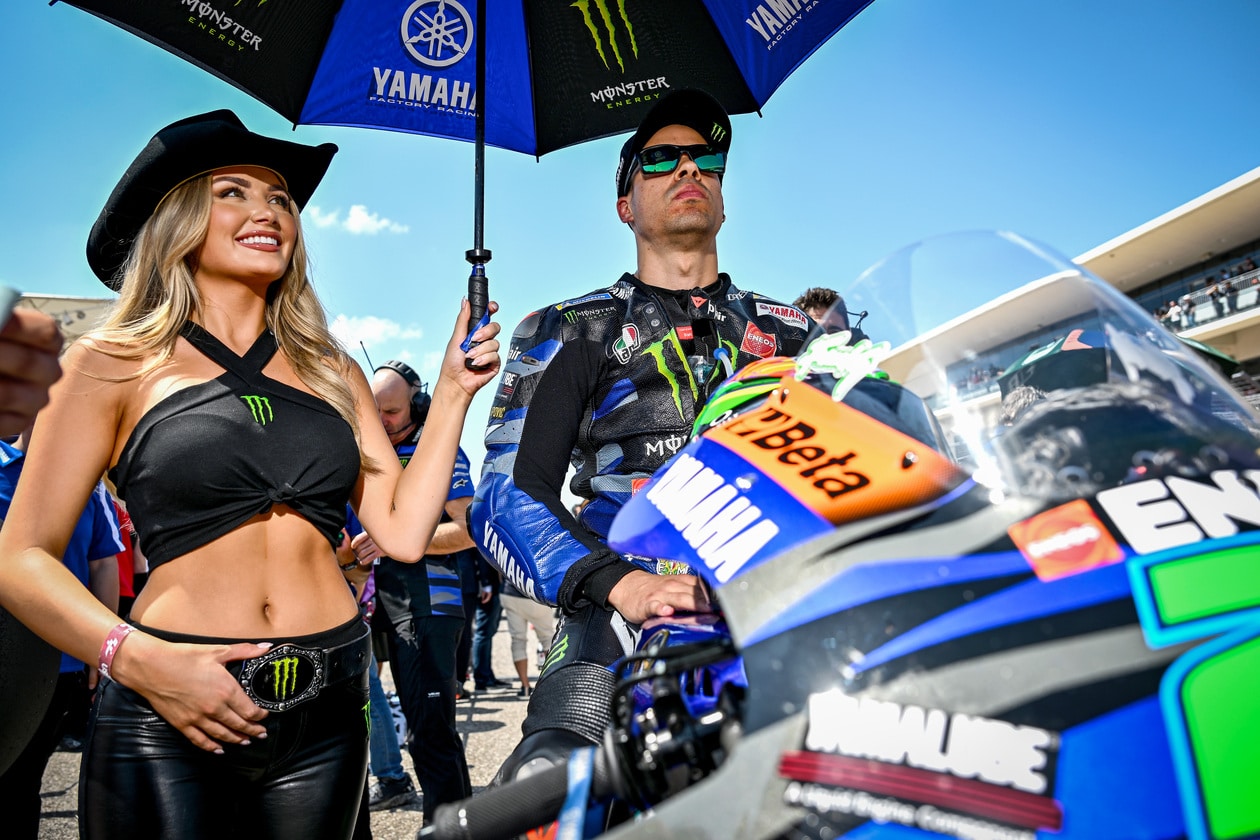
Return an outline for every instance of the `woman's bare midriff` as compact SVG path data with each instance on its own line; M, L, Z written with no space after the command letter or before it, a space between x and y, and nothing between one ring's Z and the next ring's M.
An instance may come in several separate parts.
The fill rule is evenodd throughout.
M277 506L211 543L157 567L132 608L132 618L146 626L178 633L237 639L279 639L317 633L347 622L358 613L354 598L339 569L331 546L309 521L284 506Z

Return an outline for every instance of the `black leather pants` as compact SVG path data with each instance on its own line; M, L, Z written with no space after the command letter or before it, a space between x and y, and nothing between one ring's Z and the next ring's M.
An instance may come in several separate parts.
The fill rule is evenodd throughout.
M80 836L88 840L145 840L152 838L188 840L255 837L277 840L350 839L364 789L368 755L368 684L366 672L324 688L317 697L290 710L271 713L264 722L269 736L244 746L225 744L223 756L203 751L153 711L143 696L113 681L103 682L80 769ZM332 638L349 627L330 630L322 647L331 647L346 640Z

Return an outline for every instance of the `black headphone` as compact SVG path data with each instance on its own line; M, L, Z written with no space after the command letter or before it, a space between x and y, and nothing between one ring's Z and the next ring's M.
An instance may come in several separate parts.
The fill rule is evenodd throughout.
M373 370L374 373L384 369L389 369L397 373L414 389L410 405L410 415L411 421L418 426L422 426L426 419L431 403L431 398L427 391L426 387L417 373L406 363L396 360L389 360Z

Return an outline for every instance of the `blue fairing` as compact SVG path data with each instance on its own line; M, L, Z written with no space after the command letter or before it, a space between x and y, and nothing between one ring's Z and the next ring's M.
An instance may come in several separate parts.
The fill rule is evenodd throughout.
M1128 598L1130 594L1128 578L1122 565L1114 565L1070 578L1047 582L1032 578L939 616L899 636L885 645L869 652L854 670L861 671L873 668L917 650L987 630L1081 609L1090 606ZM956 562L968 563L970 559Z
M657 473L651 484L637 492L620 511L609 533L609 546L620 552L686 562L712 586L718 587L794 545L832 530L831 524L811 510L768 477L756 475L746 461L719 444L698 437ZM714 508L708 502L726 492L732 500L724 506ZM696 470L697 462L704 468Z

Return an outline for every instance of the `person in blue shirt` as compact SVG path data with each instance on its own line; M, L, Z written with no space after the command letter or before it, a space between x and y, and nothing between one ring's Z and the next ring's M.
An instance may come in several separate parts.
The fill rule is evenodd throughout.
M72 702L79 697L87 677L84 661L62 652L58 679L50 701L37 728L26 746L0 778L0 810L6 825L6 836L12 840L33 840L37 838L41 809L40 792L43 775L49 759L61 738ZM116 612L118 606L118 576L117 555L124 550L111 498L103 483L98 482L76 524L62 558L64 566L105 605ZM0 519L6 517L25 461L24 452L29 440L29 428L15 444L0 441Z
M380 560L375 570L377 605L392 626L390 659L403 711L412 734L410 746L416 777L423 793L424 821L429 823L437 806L470 797L471 786L463 745L456 727L456 657L466 618L456 554L474 548L466 526L466 512L474 491L467 455L459 448L441 519L421 563L401 563L383 554L368 531L354 537L351 544L361 565ZM414 453L429 414L430 399L418 374L404 362L391 360L375 369L371 385L381 423L400 461L406 466ZM390 793L389 786L382 785L381 796Z

